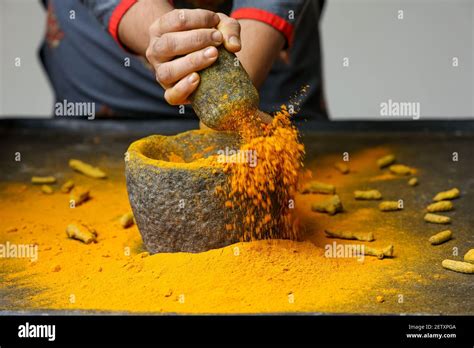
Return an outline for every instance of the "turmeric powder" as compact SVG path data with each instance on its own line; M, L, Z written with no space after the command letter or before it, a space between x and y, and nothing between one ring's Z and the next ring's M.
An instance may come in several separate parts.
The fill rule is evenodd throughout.
M0 240L21 244L38 242L40 256L34 264L28 260L0 258L2 276L0 291L7 287L22 289L15 294L17 300L11 304L6 297L1 307L10 310L55 310L104 311L138 313L278 313L293 312L312 313L316 312L357 313L366 309L375 296L393 288L394 277L387 275L387 265L394 274L407 272L403 258L392 264L373 262L358 263L355 259L325 258L323 245L326 239L322 231L326 229L361 231L374 227L377 232L377 224L372 224L379 212L370 208L351 209L333 218L312 213L309 208L315 197L300 194L296 196L295 214L301 221L305 230L305 241L263 240L236 244L202 253L171 253L151 255L143 258L143 244L136 224L123 232L118 224L117 213L130 210L124 177L119 169L104 167L111 176L110 184L98 183L81 176L74 179L79 186L88 184L97 198L78 209L70 209L65 195L44 195L38 190L22 190L24 183L2 182L0 188L0 213L6 218L0 219ZM404 255L421 255L424 247L417 234L404 234L406 226L395 223L383 232L384 240L401 239ZM79 227L83 222L100 231L100 242L87 245L67 239L63 228L73 220ZM357 153L350 159L355 168L370 167L381 153L370 150L358 160ZM323 179L333 172L334 157L317 163L328 163L316 172ZM403 310L412 313L424 310L417 301L407 301ZM341 175L333 181L342 192L350 192L352 186L345 186L343 181L350 177ZM415 270L426 258L412 258L410 265ZM290 292L295 295L296 301L289 305L288 296ZM185 304L176 299L181 294L186 294ZM8 232L12 225L17 232ZM76 300L69 302L72 294ZM61 269L57 272L52 272L56 267Z
M239 222L235 221L233 227L242 226L242 241L270 238L279 238L298 239L298 231L293 220L290 202L294 200L297 188L299 170L303 167L302 159L304 152L304 146L300 143L298 130L291 124L290 115L285 106L282 106L281 110L277 113L270 124L259 124L254 120L255 115L245 115L247 122L240 122L240 131L243 141L239 152L246 153L256 153L257 161L255 167L250 163L238 161L229 161L225 164L224 171L229 174L227 195L233 206L251 217Z

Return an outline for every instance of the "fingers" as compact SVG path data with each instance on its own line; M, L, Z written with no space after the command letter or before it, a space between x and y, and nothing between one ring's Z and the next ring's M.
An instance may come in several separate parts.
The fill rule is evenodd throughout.
M227 15L221 13L217 13L220 19L217 29L223 34L224 38L224 45L227 50L234 53L240 51L241 47L240 34L241 28L239 22L236 20L227 16Z
M223 41L223 36L221 32L215 29L196 29L191 31L167 33L155 38L151 46L150 59L152 55L156 63L169 61L171 58L197 51L209 46L219 46Z
M160 17L150 28L150 38L155 36L159 37L166 33L184 31L202 28L211 28L216 27L220 20L218 15L211 11L200 9L175 9Z
M189 103L188 98L195 90L199 84L200 78L197 72L193 72L178 82L172 87L167 89L164 96L167 102L171 105L181 105Z
M171 105L178 105L188 103L189 96L199 85L199 76L197 72L210 66L217 60L218 54L217 46L224 44L226 49L234 53L241 49L240 34L240 26L238 22L223 14L217 14L210 11L199 9L180 9L169 12L162 16L152 24L149 30L150 39L149 46L146 52L146 57L155 69L156 79L165 90L165 98Z
M157 81L166 89L172 84L193 72L199 71L209 66L216 61L218 54L218 50L212 46L189 54L183 57L175 59L171 61L155 65L156 77Z

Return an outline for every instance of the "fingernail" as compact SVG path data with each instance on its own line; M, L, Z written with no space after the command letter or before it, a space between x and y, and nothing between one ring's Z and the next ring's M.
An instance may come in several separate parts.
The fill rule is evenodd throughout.
M208 47L204 52L205 57L208 58L215 58L217 55L217 49L213 47Z
M216 30L216 31L212 33L212 40L215 42L220 42L218 43L222 42L223 38L222 34L221 32Z
M188 81L192 84L193 84L198 81L198 74L196 73L191 74L188 78Z
M240 39L235 36L231 36L233 37L230 37L229 42L231 45L236 46L240 46L241 42L240 44Z

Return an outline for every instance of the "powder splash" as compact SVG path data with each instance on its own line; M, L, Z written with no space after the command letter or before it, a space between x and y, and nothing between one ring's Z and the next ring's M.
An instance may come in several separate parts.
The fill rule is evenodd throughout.
M229 174L228 200L225 206L230 209L238 209L241 213L233 225L227 226L227 230L242 229L242 241L279 238L298 240L298 232L297 221L293 218L294 198L297 188L299 171L303 166L304 147L300 141L298 130L291 124L291 116L286 107L282 106L280 111L276 113L271 123L267 124L258 124L255 120L257 114L252 115L247 122L240 122L239 131L243 140L243 144L240 148L240 153L255 153L257 158L255 165L247 161L229 160L224 167L224 171Z

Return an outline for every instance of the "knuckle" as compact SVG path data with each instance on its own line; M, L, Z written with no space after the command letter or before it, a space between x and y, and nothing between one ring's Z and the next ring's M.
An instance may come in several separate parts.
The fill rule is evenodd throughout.
M160 17L154 22L150 28L150 35L155 36L161 36L162 32L162 28L164 27L164 22L167 20L163 17Z
M195 69L196 68L200 67L200 66L202 63L203 59L203 55L201 54L189 54L188 57L188 61L190 66Z
M240 31L241 26L238 20L234 19L235 18L230 18L229 20L229 24L232 25L236 29Z
M168 56L174 52L176 47L176 43L172 36L168 35L165 34L156 41L155 48L156 51L159 55Z
M159 52L156 51L156 47L157 39L152 39L149 44L146 50L145 55L145 56L150 63L154 64L159 58Z
M146 50L145 55L148 61L151 62L153 59L154 58L152 46L150 44Z
M211 11L203 9L194 9L196 17L203 26L209 28L215 26L218 22L218 20L216 20L217 17L215 13Z
M148 29L148 31L150 38L155 37L153 36L158 36L159 34L161 20L159 18L152 23Z
M228 18L225 23L225 26L229 28L234 31L240 32L240 24L237 20L232 18Z
M217 12L219 13L215 13L217 14L219 18L219 22L221 23L225 22L230 18L227 15L221 12Z
M158 66L156 70L156 77L159 83L163 84L167 84L171 82L172 73L171 69L168 64L162 64Z

